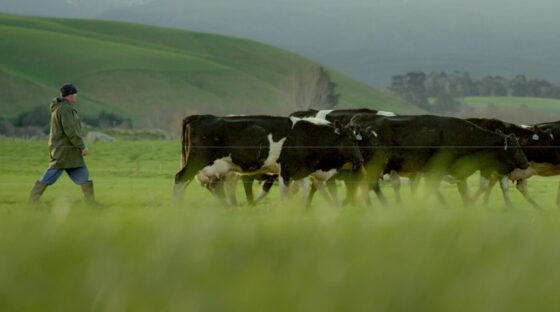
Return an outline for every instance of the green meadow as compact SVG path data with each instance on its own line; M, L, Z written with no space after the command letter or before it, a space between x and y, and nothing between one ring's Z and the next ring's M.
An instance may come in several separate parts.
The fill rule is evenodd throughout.
M515 207L507 209L497 188L493 191L488 207L463 208L454 185L443 184L441 188L450 205L442 208L435 199L413 200L407 185L403 185L404 204L396 206L390 185L382 185L391 205L383 208L375 198L373 208L363 205L335 208L325 205L320 197L316 197L310 210L302 207L298 199L281 202L276 188L256 207L223 207L195 181L186 190L183 206L170 206L173 175L179 169L180 147L178 141L148 141L89 143L90 154L86 159L101 207L87 207L81 201L80 189L64 174L54 186L47 188L39 206L26 206L25 201L33 181L39 178L48 163L46 142L0 141L0 311L551 311L560 307L558 288L560 282L560 217L554 204L558 178L532 178L529 189L545 211L539 212L530 207L515 189L510 190ZM476 175L469 181L473 192L478 183ZM242 190L238 186L239 201L243 203Z
M472 108L476 108L488 106L493 106L511 108L521 108L536 111L554 113L560 113L560 99L535 98L527 97L465 97L462 101L464 104Z
M304 72L320 64L288 51L254 41L204 33L119 22L20 16L0 13L0 118L12 118L39 105L48 105L62 83L70 81L76 84L80 92L81 112L92 117L102 111L114 112L132 119L135 124L145 124L154 114L183 116L187 113L243 114L253 113L287 113L297 109L289 106L291 79L290 74ZM419 112L420 110L388 93L373 88L328 68L332 80L337 84L336 92L340 94L340 107L369 107L399 112Z

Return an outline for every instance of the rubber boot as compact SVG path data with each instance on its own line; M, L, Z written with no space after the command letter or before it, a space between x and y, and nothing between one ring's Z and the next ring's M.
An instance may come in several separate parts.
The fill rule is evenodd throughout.
M30 192L28 200L28 204L33 204L37 203L48 185L42 183L38 181L36 181L33 186Z
M99 203L95 201L93 185L93 182L88 182L80 185L83 193L84 200L87 204L92 205L99 206Z

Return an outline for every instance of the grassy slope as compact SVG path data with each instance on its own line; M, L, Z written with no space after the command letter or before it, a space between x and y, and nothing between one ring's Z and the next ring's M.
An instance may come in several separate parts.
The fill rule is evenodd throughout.
M463 103L474 108L491 105L516 108L523 108L536 111L555 113L560 113L560 99L533 98L527 97L467 97L463 99Z
M3 116L10 117L30 108L47 102L56 95L56 88L64 81L74 81L80 89L82 110L89 115L106 109L127 115L137 121L159 109L169 113L191 111L221 113L285 112L291 110L285 106L287 78L291 71L303 70L318 64L290 52L256 42L222 36L142 25L101 21L28 17L0 14L0 105ZM417 112L418 110L388 94L374 89L339 73L330 71L341 95L341 106L366 106L400 112Z
M506 210L500 192L495 188L488 208L462 209L459 204L446 210L436 205L435 198L418 203L411 200L408 187L403 187L405 206L380 207L376 199L374 208L356 207L329 209L317 196L311 211L305 211L301 206L279 203L277 187L258 207L231 210L220 207L207 191L195 182L187 188L184 208L168 206L173 175L179 164L177 142L162 141L150 142L90 143L91 154L87 159L96 187L98 199L108 205L103 209L90 209L81 204L79 189L64 175L56 185L48 188L43 198L45 206L34 208L23 205L31 184L42 172L47 162L44 142L0 142L0 311L125 311L344 311L499 311L556 310L560 303L558 295L560 250L560 221L554 201L557 184L554 178L531 178L530 187L533 195L545 208L544 214L534 211L515 190L510 191L516 209ZM459 203L456 187L443 183L442 190L449 203ZM136 177L133 159L140 152L140 176ZM394 199L388 186L383 186L390 202Z

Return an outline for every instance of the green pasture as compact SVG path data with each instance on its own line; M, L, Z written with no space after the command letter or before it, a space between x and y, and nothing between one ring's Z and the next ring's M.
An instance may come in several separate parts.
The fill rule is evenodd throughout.
M465 97L461 101L468 106L473 108L489 106L507 107L528 109L529 110L556 113L560 113L560 99L535 98L527 97Z
M102 111L114 112L129 117L136 123L146 122L156 111L167 116L198 112L219 114L246 113L286 113L297 109L288 105L290 96L290 73L305 71L320 64L288 51L253 41L217 35L136 24L105 21L19 16L0 13L0 118L12 118L39 105L48 106L51 99L58 95L58 87L64 82L70 81L76 84L80 92L79 103L83 114L93 116ZM373 88L333 70L328 70L337 86L336 92L340 94L340 107L368 107L405 113L412 113L421 111L390 94Z
M554 204L559 178L531 178L530 188L535 198L544 208L543 212L534 211L514 188L510 190L515 207L507 209L497 188L493 192L488 207L463 208L454 185L443 184L441 188L450 205L441 207L435 198L413 200L407 185L403 185L404 205L396 205L390 185L382 185L391 205L384 207L374 198L374 208L361 205L338 208L329 207L317 196L310 209L304 209L297 200L281 202L276 186L259 206L231 208L222 206L195 181L187 189L182 207L169 205L173 178L180 165L180 147L178 141L149 141L89 143L90 154L86 159L102 208L85 206L81 201L80 189L64 174L54 186L47 188L40 205L31 207L24 204L32 183L40 177L48 162L46 142L0 141L0 311L552 311L560 307L558 288L560 284L560 217ZM471 193L478 183L476 175L470 181ZM242 190L238 187L238 200L243 203Z

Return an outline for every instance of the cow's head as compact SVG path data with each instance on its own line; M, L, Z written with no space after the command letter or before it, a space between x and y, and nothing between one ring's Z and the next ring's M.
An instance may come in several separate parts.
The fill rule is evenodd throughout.
M340 153L345 159L353 164L354 170L359 170L363 165L364 160L360 151L359 145L364 141L364 135L362 131L359 126L343 126L340 122L336 121L334 122L335 134L339 136L337 140L338 144L338 148Z
M506 174L517 168L523 169L527 169L529 167L529 163L521 147L517 138L513 135L504 135L504 145L498 154L498 158L502 165L501 172L500 173Z

